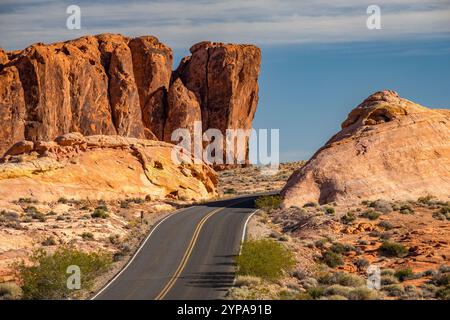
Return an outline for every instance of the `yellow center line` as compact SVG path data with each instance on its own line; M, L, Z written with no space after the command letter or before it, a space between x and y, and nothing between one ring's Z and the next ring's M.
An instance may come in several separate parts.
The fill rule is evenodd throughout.
M174 285L177 279L180 275L184 269L187 263L192 252L201 230L206 221L213 215L218 212L226 208L240 203L249 200L245 199L246 200L239 201L229 205L230 206L223 207L212 211L205 216L201 220L198 224L191 239L189 244L179 265L175 272L162 290L154 300L162 300L167 294Z

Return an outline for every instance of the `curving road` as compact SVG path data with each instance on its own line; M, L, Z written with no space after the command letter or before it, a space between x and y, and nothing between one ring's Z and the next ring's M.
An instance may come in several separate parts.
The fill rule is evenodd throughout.
M222 299L234 280L234 257L239 253L240 243L243 237L245 225L249 216L255 212L254 202L257 195L213 202L184 209L170 215L154 227L135 255L124 269L92 299L115 300L138 299L142 300L159 299Z

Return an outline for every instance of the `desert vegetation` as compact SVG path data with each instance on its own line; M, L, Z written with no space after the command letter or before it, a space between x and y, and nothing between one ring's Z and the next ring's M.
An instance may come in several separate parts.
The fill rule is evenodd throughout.
M302 207L293 207L285 209L270 205L272 199L263 198L259 213L252 218L249 224L249 237L254 240L268 240L276 242L290 250L295 258L295 265L290 271L282 273L274 282L254 273L241 274L229 294L229 298L250 299L322 299L333 300L398 299L449 299L449 291L450 267L446 258L450 253L450 244L448 238L450 227L447 217L449 203L428 195L413 201L366 200L356 205L307 203ZM381 272L380 289L369 289L366 282L368 277L367 269L371 266L378 266Z

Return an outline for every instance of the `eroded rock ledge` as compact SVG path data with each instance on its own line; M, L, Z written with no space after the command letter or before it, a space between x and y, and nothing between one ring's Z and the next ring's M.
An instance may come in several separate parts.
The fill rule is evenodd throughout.
M39 142L23 141L16 144L8 150L0 165L0 200L12 201L22 198L34 198L43 201L55 201L62 197L69 196L74 199L118 199L136 196L149 196L153 199L163 199L198 200L211 198L216 195L217 176L213 169L205 164L192 164L187 153L185 163L177 164L171 160L172 145L165 142L117 136L98 135L85 137L78 133L71 133L57 137L54 141Z

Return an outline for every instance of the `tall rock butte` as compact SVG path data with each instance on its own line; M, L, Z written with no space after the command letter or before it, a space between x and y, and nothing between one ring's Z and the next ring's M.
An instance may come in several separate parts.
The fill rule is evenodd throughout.
M281 192L285 206L301 206L308 202L328 203L333 202L358 202L362 200L388 199L397 200L416 199L421 196L432 195L445 199L450 196L450 110L442 109L429 109L402 98L394 91L381 91L373 94L352 111L342 125L342 130L331 138L326 144L315 153L305 166L294 172Z
M250 129L258 99L258 78L261 56L260 49L251 45L238 45L208 42L199 43L191 48L192 55L184 58L176 71L172 72L173 59L172 50L152 36L130 38L117 34L101 34L48 45L38 43L20 51L6 52L0 48L0 156L14 144L22 140L34 141L51 140L59 135L71 132L79 132L85 135L116 135L170 141L172 129L181 128L192 129L193 121L203 121L203 130L217 128L223 131L227 128Z

